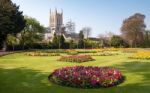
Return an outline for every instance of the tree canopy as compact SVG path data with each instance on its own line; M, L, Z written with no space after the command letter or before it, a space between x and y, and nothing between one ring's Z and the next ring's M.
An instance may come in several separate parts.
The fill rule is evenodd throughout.
M131 16L123 21L123 24L121 28L121 31L123 38L130 46L135 47L139 46L145 42L143 42L144 40L144 33L146 26L144 22L145 16L145 15L138 13L134 14L133 16Z
M79 34L79 39L78 44L78 48L84 48L84 35L82 29Z
M24 12L20 11L19 10L19 6L18 6L15 4L11 2L13 1L9 0L0 0L0 41L2 45L2 42L6 41L7 35L10 34L16 34L20 32L25 27L25 23L26 23L24 19L24 16L21 14Z
M26 45L28 45L30 48L33 43L36 43L42 40L43 36L42 33L44 32L44 28L36 19L31 17L25 16L26 23L25 27L21 32L20 34L19 32L19 36L20 44L24 47Z

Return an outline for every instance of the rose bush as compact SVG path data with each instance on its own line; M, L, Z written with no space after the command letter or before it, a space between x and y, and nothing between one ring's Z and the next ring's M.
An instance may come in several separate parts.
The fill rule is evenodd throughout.
M79 63L84 62L91 61L95 60L89 55L73 55L69 56L61 56L61 58L57 60L60 61L71 62L75 62Z
M54 70L55 71L51 73L48 78L52 82L63 86L67 86L81 88L90 88L107 87L111 87L117 85L122 82L123 82L124 79L122 74L118 69L106 67L94 67L90 66L88 67L80 66L77 66L73 67L67 67Z

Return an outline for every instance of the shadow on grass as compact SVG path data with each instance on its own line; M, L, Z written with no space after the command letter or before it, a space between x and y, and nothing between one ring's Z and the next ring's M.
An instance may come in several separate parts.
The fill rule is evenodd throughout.
M114 66L122 70L124 74L133 73L143 77L142 82L139 83L137 82L126 83L126 81L122 84L121 85L109 88L90 89L81 89L65 87L53 84L48 81L48 77L49 73L42 73L42 72L31 69L22 68L10 69L4 69L0 68L0 93L149 93L150 89L149 90L150 86L150 71L150 63L146 62L141 63L135 62L124 62L123 64ZM127 75L126 77L128 77ZM134 79L134 76L133 77Z

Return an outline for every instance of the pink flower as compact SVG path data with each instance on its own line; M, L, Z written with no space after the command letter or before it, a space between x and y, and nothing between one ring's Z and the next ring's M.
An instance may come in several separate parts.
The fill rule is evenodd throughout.
M79 87L77 86L83 87L89 85L94 86L92 87L97 86L102 86L106 87L115 85L115 83L119 82L119 81L122 77L122 75L120 71L116 69L112 68L104 67L94 67L90 66L86 67L82 66L77 66L73 67L67 67L59 69L57 69L53 72L51 76L54 77L52 76L56 77L54 81L56 80L57 83L64 84L71 86L74 86ZM60 81L62 82L57 82Z

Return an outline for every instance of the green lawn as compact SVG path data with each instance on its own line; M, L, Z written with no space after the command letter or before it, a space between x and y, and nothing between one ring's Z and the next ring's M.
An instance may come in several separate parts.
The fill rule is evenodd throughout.
M149 93L150 89L150 60L135 60L127 58L132 54L128 53L121 53L120 55L101 57L93 57L97 60L94 61L82 63L77 63L61 62L55 61L60 57L32 57L26 56L22 53L18 53L9 55L1 57L0 58L0 93ZM94 66L112 66L120 69L126 77L126 78L125 82L117 86L109 88L89 89L79 89L75 88L65 87L50 83L48 80L48 76L54 69L67 66L76 66L74 65Z

